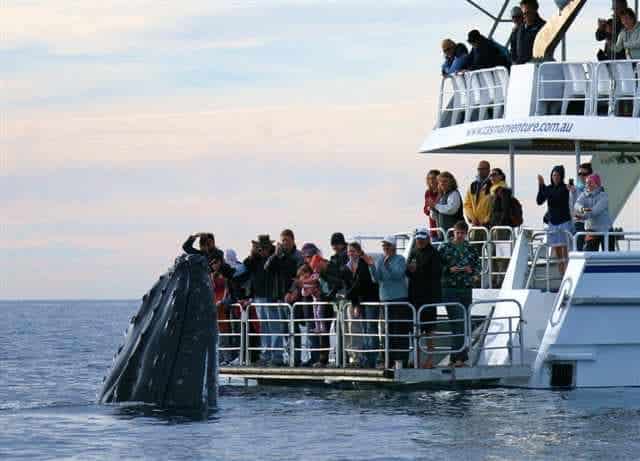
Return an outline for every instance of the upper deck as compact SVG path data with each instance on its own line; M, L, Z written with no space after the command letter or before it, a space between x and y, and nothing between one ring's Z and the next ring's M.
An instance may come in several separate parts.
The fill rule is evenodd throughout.
M504 68L483 69L443 78L440 87L436 125L419 150L423 153L462 153L575 154L576 149L588 155L604 152L629 153L632 161L640 162L640 95L638 60L592 62L548 62L513 66L510 73Z

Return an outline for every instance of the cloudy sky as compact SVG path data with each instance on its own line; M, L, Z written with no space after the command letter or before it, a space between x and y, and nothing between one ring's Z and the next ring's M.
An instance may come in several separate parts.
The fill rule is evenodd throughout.
M444 36L462 40L472 27L487 31L490 21L460 0L332 1L299 0L215 1L114 0L103 2L63 0L3 0L0 27L1 114L0 185L0 298L138 298L172 262L187 234L198 231L213 231L221 248L236 248L242 257L258 232L276 236L283 227L294 228L299 243L312 240L326 249L331 231L378 234L412 229L422 223L423 176L432 167L451 169L464 185L471 181L478 157L418 156L417 149L433 125L441 54L438 46ZM609 0L592 0L569 40L570 57L588 60L594 53L593 22L608 11ZM571 167L572 159L529 159L519 160L519 194L526 206L527 224L539 224L543 210L532 205L535 175L560 161ZM507 159L495 156L487 159L506 169ZM478 1L494 11L498 0ZM497 35L502 41L510 32L505 25ZM543 8L551 9L552 0L542 0Z

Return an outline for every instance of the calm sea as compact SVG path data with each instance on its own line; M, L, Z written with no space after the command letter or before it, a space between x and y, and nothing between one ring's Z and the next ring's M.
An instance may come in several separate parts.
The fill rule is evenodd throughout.
M38 459L61 458L89 459L136 458L161 459L531 459L640 459L640 389L612 389L592 391L554 392L506 389L394 392L379 390L349 390L267 387L223 387L218 410L203 420L142 408L97 405L94 398L129 319L138 306L138 301L42 301L34 302L0 302L0 459Z

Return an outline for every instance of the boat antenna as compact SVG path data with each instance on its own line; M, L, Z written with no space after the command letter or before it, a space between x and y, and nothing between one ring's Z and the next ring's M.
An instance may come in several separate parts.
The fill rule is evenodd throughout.
M481 6L473 0L465 0L466 2L474 7L493 20L492 26L488 35L488 38L492 38L499 24L505 22L510 22L510 19L503 19L504 13L508 5L510 0L504 0L504 1L497 15L493 14L486 9Z

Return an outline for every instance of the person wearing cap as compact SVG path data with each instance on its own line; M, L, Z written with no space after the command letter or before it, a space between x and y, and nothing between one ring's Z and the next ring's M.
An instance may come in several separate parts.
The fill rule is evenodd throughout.
M441 44L444 57L444 61L441 68L442 74L444 77L449 76L466 69L466 62L468 54L468 48L462 43L456 43L450 39L444 39Z
M418 312L423 305L440 302L441 296L441 263L439 254L431 244L427 228L416 230L414 237L415 245L411 250L408 258L406 274L408 281L408 288L409 300ZM427 322L435 322L437 307L425 307L420 314L420 333L427 336L427 350L433 350L433 341L430 337L433 333L435 324ZM428 355L421 367L432 368L433 364L432 356Z
M574 207L574 211L577 217L584 220L585 224L585 230L588 232L606 232L612 229L612 221L609 212L609 202L607 193L603 190L601 178L598 174L592 174L586 178L586 187L583 193L577 199ZM599 247L604 245L604 235L587 235L584 251L598 251ZM606 249L611 251L611 248Z
M268 276L264 266L267 260L273 253L275 248L268 234L260 234L252 243L250 254L243 262L249 277L250 289L252 304L249 309L254 308L258 321L252 325L258 329L254 332L263 334L259 338L261 350L259 359L262 365L270 364L272 357L272 353L271 349L273 341L271 336L265 335L271 332L271 322L259 322L262 320L267 320L275 316L267 306L260 306L260 304L273 302L273 293L272 278Z
M387 236L382 241L383 256L378 258L374 261L368 257L366 261L370 266L374 277L379 285L379 296L381 302L395 302L404 303L408 302L408 289L406 275L406 262L404 257L396 253L396 240L394 236ZM412 314L409 308L401 305L392 305L387 308L387 318L394 321L387 324L387 330L390 335L389 340L390 348L396 350L389 354L392 361L399 360L406 366L408 357L409 339L397 335L408 335L412 325Z
M445 243L438 248L442 263L442 301L449 303L458 303L468 309L472 302L472 290L477 280L480 276L480 259L477 253L467 240L468 226L465 221L460 221L454 225L454 235L452 240ZM446 307L450 330L452 335L451 340L453 350L458 352L452 352L450 356L450 366L463 367L468 359L468 353L466 348L464 335L466 322L465 311L456 305L447 305Z
M467 59L467 63L466 67L471 70L475 70L487 68L491 68L501 66L509 68L511 64L511 60L508 50L501 45L490 39L482 35L478 30L474 29L469 32L467 41L473 47Z

